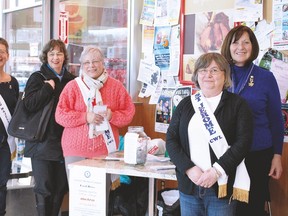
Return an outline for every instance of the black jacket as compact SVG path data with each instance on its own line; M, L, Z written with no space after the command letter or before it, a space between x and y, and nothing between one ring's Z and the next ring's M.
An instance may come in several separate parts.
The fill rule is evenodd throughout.
M31 112L35 112L40 109L43 109L46 104L54 97L55 98L54 105L49 123L48 124L43 141L39 142L32 142L26 141L25 144L24 156L33 158L37 159L48 160L56 161L63 160L63 154L61 144L61 138L63 130L63 127L56 123L55 118L55 113L56 107L58 103L60 94L67 83L76 77L70 73L65 69L61 82L59 79L49 67L45 64L43 64L40 69L40 71L48 80L52 78L55 82L55 90L48 83L44 83L44 78L38 73L33 73L29 78L26 85L24 103L26 108Z
M227 195L230 197L232 193L232 189L235 176L236 168L248 152L252 142L253 132L253 120L252 113L246 102L240 96L231 93L224 90L219 104L214 113L219 124L224 134L229 146L232 146L227 151L218 161L210 146L211 165L217 162L225 171L228 176L228 191ZM195 112L191 100L190 96L183 99L178 105L172 117L166 136L166 147L172 162L175 164L179 190L186 194L190 194L193 192L194 184L188 177L186 174L186 170L196 165L191 161L188 137L188 125ZM213 186L218 192L218 185L217 183Z

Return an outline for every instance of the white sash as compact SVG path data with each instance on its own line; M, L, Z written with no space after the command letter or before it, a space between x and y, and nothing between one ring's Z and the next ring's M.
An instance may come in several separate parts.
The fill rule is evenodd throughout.
M16 145L15 138L9 135L8 130L7 132L8 125L11 119L11 115L9 110L1 94L0 96L0 117L6 130L7 136L8 134L7 141L8 143L10 148L11 156L12 160L16 155Z
M200 115L202 121L199 125L203 130L206 135L207 142L211 147L213 151L218 159L226 152L229 146L225 137L214 115L207 104L206 100L201 91L198 91L197 93L191 96L191 100L195 111L195 115ZM249 193L250 185L250 179L243 159L242 162L237 166L236 170L236 174L235 181L233 187L233 193L232 198L243 202L248 202ZM227 183L228 179L227 175L223 175L219 177L218 182L219 187L218 198L227 196Z
M104 133L101 133L105 141L108 152L108 154L116 151L116 143L112 129L110 123L109 123L106 118L105 121L107 121L108 126L108 130L105 130ZM83 99L87 107L91 105L88 102L87 97L84 96L86 95L90 95L90 92L86 85L85 85L80 77L75 78L75 79L79 87L83 97ZM96 133L94 133L95 129L96 128L94 124L89 124L89 130L89 131L93 131L91 132L94 134L90 134L90 132L89 133L89 138L94 138ZM90 130L91 128L93 129L91 130ZM100 96L101 98L101 93Z

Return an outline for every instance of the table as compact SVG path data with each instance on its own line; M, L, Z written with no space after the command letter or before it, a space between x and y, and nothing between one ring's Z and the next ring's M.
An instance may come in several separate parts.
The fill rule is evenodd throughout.
M149 161L144 164L146 165L132 165L124 163L124 161L99 159L88 159L73 163L68 166L71 175L73 171L73 168L78 167L84 167L87 169L91 168L95 168L102 171L104 170L106 174L115 174L133 176L140 177L149 178L149 193L148 197L149 199L148 206L148 210L149 216L154 215L154 208L155 210L154 201L154 193L155 193L154 189L155 179L177 180L176 179L175 169L160 170L152 169L156 167L154 166L159 166L163 167L172 165L171 161L165 162L151 162ZM73 195L70 191L70 196L74 196Z

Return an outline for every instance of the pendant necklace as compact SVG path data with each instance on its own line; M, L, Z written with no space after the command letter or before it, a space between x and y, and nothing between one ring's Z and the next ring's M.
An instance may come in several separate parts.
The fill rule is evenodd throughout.
M232 73L232 80L233 84L232 89L232 93L240 94L240 93L244 88L249 78L249 84L248 82L249 87L255 86L254 85L254 76L251 75L252 71L254 67L254 64L252 64L252 65L247 77L246 76L245 82L242 83L238 91L236 92L234 84L234 73L236 72Z

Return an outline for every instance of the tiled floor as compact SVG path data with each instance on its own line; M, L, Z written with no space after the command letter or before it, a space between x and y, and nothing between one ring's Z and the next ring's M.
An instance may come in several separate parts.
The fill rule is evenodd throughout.
M6 216L37 216L37 214L35 206L35 199L34 195L33 190L32 188L28 188L24 189L16 189L8 190L7 197ZM58 215L61 216L68 216L68 212L62 212L63 213Z

